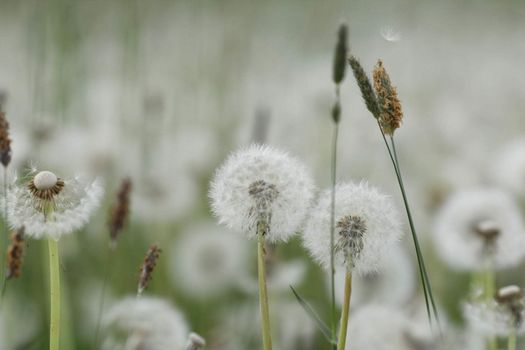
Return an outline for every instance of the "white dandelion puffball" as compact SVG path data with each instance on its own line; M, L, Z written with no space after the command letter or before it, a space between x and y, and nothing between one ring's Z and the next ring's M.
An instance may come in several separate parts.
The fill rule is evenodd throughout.
M478 190L466 190L456 193L449 198L436 216L433 237L437 251L445 262L453 268L461 270L479 270L485 268L489 260L493 267L499 269L515 266L521 261L525 253L525 230L520 211L513 199L506 193L497 189L480 189Z
M373 304L359 309L353 315L349 321L347 332L347 342L346 349L350 350L405 350L410 348L408 341L407 332L410 328L411 324L410 319L403 313L399 309Z
M225 292L237 284L244 274L248 263L248 253L247 241L235 234L211 222L201 222L188 227L173 244L172 253L170 257L170 268L173 285L180 289L189 296L196 298L208 298Z
M519 287L511 285L499 289L494 299L488 300L477 300L463 304L463 313L466 320L472 331L482 335L491 336L507 336L512 332L519 334L525 334L525 323L523 322L525 317L525 299L522 291Z
M384 268L379 272L375 274L369 274L362 276L357 275L353 277L354 281L352 288L351 307L361 306L368 302L396 306L400 306L410 301L414 295L416 290L416 285L415 272L409 256L400 245L395 247L385 259ZM343 298L345 278L345 268L336 269L335 280L335 288L336 300L339 305L343 303ZM327 276L327 286L330 282L329 276Z
M511 142L505 146L496 157L493 164L490 168L493 179L501 186L520 195L525 195L525 137Z
M304 165L288 154L268 146L256 144L239 151L232 153L217 171L212 182L209 194L213 213L218 217L219 222L236 231L242 232L251 238L255 238L257 222L263 220L268 225L267 240L271 242L285 241L300 228L313 196L313 180Z
M184 350L188 338L189 330L186 322L182 314L163 299L144 296L140 298L132 297L125 298L114 305L103 316L102 323L104 334L102 345L102 349L113 350L117 349L128 350L140 349L157 350L171 349L176 350Z
M402 236L402 231L398 215L391 198L382 194L376 189L363 182L358 184L350 183L339 183L335 189L335 222L334 245L336 265L344 266L360 275L377 272L383 266L385 258L395 244ZM314 259L327 269L330 265L331 188L321 193L317 203L311 210L303 235L303 243Z
M15 180L8 189L7 198L7 208L8 222L13 229L25 228L25 233L30 237L38 239L47 236L58 239L64 234L68 234L83 227L88 221L93 212L99 205L104 192L100 179L89 183L78 177L68 180L62 180L50 171L33 171L30 175L30 180L25 182Z

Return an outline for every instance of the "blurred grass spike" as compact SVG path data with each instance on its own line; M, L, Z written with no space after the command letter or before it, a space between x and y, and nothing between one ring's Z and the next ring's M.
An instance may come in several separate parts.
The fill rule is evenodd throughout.
M338 38L337 43L335 49L333 65L333 79L334 83L338 85L343 81L345 73L346 67L346 60L348 49L348 29L346 24L341 24L338 31Z
M397 95L397 90L391 83L390 77L385 69L381 60L378 60L377 64L374 68L373 72L374 88L376 92L380 113L379 121L384 132L388 135L392 135L396 129L400 127L403 117L402 107Z
M129 214L130 200L130 195L132 187L131 181L128 177L121 181L121 185L117 194L117 201L112 207L110 212L109 225L110 238L111 238L110 246L114 249L118 237L125 225Z
M141 265L137 293L137 297L141 296L143 292L147 287L152 278L152 275L155 268L158 260L162 251L156 244L150 246L146 254L143 264Z
M305 301L291 285L290 287L294 295L301 306L306 312L310 318L314 321L317 327L332 346L337 346L337 340L333 338L331 334L331 330L326 324L318 315L313 308L309 305L307 301Z

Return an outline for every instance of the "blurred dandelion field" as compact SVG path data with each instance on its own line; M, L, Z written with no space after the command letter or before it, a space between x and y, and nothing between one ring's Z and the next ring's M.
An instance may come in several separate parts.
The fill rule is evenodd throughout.
M0 0L0 161L2 165L0 264L3 289L0 304L0 350L44 349L171 350L272 349L292 349L409 350L432 349L513 350L525 348L525 222L525 75L520 72L525 56L525 3L518 1L328 1L271 1ZM413 234L417 231L421 251L415 249ZM335 264L333 296L330 264ZM321 321L304 309L307 302ZM410 225L405 207L409 206L414 226Z

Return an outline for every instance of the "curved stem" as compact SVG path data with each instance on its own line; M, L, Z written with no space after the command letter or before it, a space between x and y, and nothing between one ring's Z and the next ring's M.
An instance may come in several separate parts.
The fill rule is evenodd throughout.
M48 242L50 263L50 306L51 310L50 315L50 350L58 350L59 348L60 315L60 286L59 265L58 242L52 238L48 238Z
M264 257L265 253L264 242L264 235L266 231L266 223L262 221L257 223L258 247L258 275L259 295L259 299L261 316L261 320L263 343L263 350L272 350L270 322L266 281L265 262Z
M343 307L341 317L341 323L339 336L337 350L345 350L346 344L347 331L349 314L350 303L352 288L352 277L351 273L347 271L345 277L345 285Z

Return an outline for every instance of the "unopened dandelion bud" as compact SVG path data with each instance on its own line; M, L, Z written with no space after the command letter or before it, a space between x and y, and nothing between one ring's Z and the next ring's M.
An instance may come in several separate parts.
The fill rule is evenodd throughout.
M340 84L344 78L346 65L346 60L348 48L347 39L348 28L344 23L339 27L338 34L338 40L336 46L334 55L333 68L333 80L335 84Z
M390 78L383 65L382 61L378 59L378 62L374 69L373 74L374 86L380 111L380 116L379 121L384 132L388 135L392 135L396 129L400 127L403 117L402 107L397 95L397 90L391 83Z
M353 73L361 92L363 98L368 109L374 117L379 120L380 116L380 111L377 99L374 90L370 81L366 73L358 60L355 56L350 56L348 61L352 69Z
M5 114L2 110L2 106L0 103L0 162L4 167L8 166L11 160L11 140L9 136L9 124L5 118Z
M8 248L7 257L7 266L6 279L15 278L19 277L21 272L22 265L25 245L24 229L22 228L12 233L11 238L11 243Z
M206 346L206 342L204 338L196 333L191 332L189 336L188 341L186 348L186 350L198 350L202 349Z
M336 124L339 123L340 119L341 111L341 107L339 102L336 102L333 107L332 110L332 119Z
M161 250L157 245L152 245L148 250L145 257L143 264L141 265L139 278L138 289L138 295L140 296L147 287L152 278L152 275L155 268L158 260L160 256Z
M117 201L112 208L109 223L109 228L111 241L113 246L116 242L118 236L124 227L129 213L130 200L130 196L132 185L130 179L124 179L121 184L120 188L117 194Z

